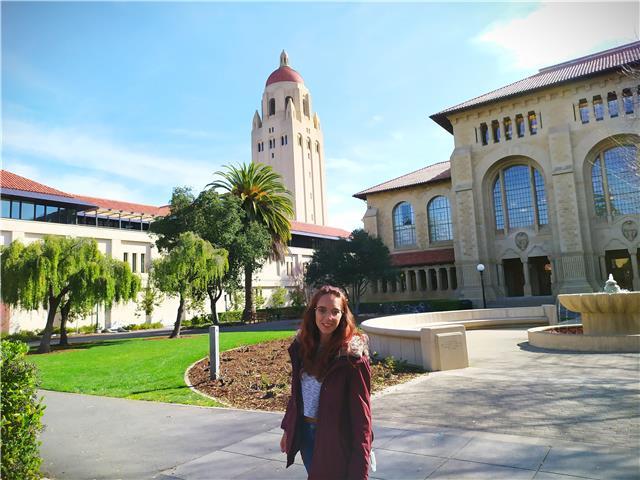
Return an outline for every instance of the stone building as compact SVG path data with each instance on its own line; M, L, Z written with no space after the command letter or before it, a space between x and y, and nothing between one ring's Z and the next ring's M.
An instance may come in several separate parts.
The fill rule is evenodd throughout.
M403 270L398 282L379 282L368 291L369 301L441 297L481 299L481 278L476 266L484 264L483 280L488 301L509 302L508 297L530 297L531 303L557 294L600 290L608 274L612 274L622 287L640 291L639 257L640 193L640 41L542 69L537 74L436 113L430 117L453 136L454 148L449 161L432 165L354 194L368 203L363 220L365 230L382 238L392 253L394 263Z

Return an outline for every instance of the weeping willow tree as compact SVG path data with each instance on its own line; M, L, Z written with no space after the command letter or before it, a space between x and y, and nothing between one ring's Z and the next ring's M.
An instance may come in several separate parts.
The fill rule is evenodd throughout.
M140 279L135 275L131 274L128 265L105 257L99 250L95 239L47 236L26 246L18 240L14 241L0 253L2 285L1 295L3 303L27 310L47 309L47 318L38 353L48 353L56 314L59 310L66 316L64 324L72 312L81 312L99 303L109 306L114 302L126 300L134 297L140 289Z
M181 324L184 314L186 302L193 300L198 301L202 300L207 294L207 288L212 282L221 278L228 269L228 250L214 248L211 244L192 232L185 232L180 234L174 247L165 257L154 261L152 270L153 280L159 290L170 296L178 296L179 304L174 328L169 338L179 337Z

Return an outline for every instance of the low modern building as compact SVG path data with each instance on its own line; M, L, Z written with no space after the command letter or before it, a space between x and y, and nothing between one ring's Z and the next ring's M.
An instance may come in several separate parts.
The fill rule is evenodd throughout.
M640 194L640 41L542 69L537 74L446 109L430 117L453 136L454 148L449 160L429 166L354 194L368 204L363 220L366 231L381 237L392 253L393 261L404 273L398 282L379 282L367 292L370 301L440 297L467 298L477 301L481 298L481 276L476 268L481 264L485 267L482 276L488 300L506 300L510 297L546 297L560 293L599 291L610 273L624 289L640 290L639 256Z
M95 238L102 253L129 263L133 272L141 276L142 286L146 284L150 265L153 260L159 257L149 226L155 218L166 215L169 211L167 206L158 207L127 202L70 194L4 170L0 174L1 218L0 245L7 245L17 239L27 244L40 239L45 235L56 235ZM329 241L348 236L348 232L334 228L292 221L292 239L285 259L281 262L269 261L256 276L255 285L267 299L277 287L294 288L319 242ZM145 318L136 313L136 302L131 302L108 309L97 307L95 313L79 322L78 325L95 324L107 328L148 321L161 322L167 326L174 323L178 304L176 299L168 298L154 311L153 318ZM43 310L28 312L3 306L1 312L2 332L43 329L47 313ZM220 301L219 310L226 310L230 304L225 296Z

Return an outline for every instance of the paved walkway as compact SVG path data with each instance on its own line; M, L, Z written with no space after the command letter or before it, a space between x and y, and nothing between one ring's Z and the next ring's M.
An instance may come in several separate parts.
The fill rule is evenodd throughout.
M527 339L523 330L468 331L471 367L464 370L431 374L377 396L373 401L375 442L378 470L370 477L384 479L506 479L567 480L579 478L600 479L640 479L640 354L553 354L517 346ZM47 426L42 436L43 469L51 478L78 479L232 479L266 479L307 478L301 463L284 470L284 458L278 447L281 414L205 408L49 392L44 392L47 406L44 421Z

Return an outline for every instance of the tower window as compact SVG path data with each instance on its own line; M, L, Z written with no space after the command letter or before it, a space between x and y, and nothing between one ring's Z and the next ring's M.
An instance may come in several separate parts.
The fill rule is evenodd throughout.
M494 143L498 143L500 140L500 128L499 123L497 120L493 120L491 124L492 135L493 141Z
M529 131L531 135L535 135L537 132L538 125L536 113L533 111L528 112L528 117Z
M588 104L586 99L580 99L578 104L579 108L580 118L582 123L585 124L589 122L589 111Z
M513 135L513 126L510 117L506 117L503 119L503 123L505 138L505 140L511 140Z
M286 134L284 137L284 144L287 145L288 143L288 138Z
M308 95L305 95L303 101L303 114L307 117L311 116L310 115L309 110L310 112L309 105L309 99Z
M259 141L257 145L258 152L261 152L261 145Z
M617 99L617 94L614 92L609 92L607 96L608 109L610 118L616 118L619 114L619 105Z
M603 120L604 116L604 108L602 98L600 95L597 95L593 97L593 105L594 117L596 121L600 121Z
M276 109L275 98L274 100L273 98L269 100L269 116L271 116L275 114Z
M517 134L519 138L524 137L525 133L525 127L523 115L519 114L515 117L516 124L516 128Z
M288 101L291 100L292 104L293 102L293 97L289 96L288 96L285 98L284 107L286 109Z
M284 136L281 136L281 146L284 146Z
M483 122L480 126L480 130L482 145L487 145L489 140L489 136L487 124Z
M633 100L631 89L627 88L625 88L622 93L622 100L624 112L627 115L632 114L634 113Z

